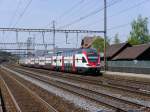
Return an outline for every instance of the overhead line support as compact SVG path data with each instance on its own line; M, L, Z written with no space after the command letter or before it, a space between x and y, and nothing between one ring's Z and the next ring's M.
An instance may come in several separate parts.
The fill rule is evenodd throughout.
M53 30L52 28L53 32L53 53L55 53L55 38L56 32L55 25L55 21L52 22L53 26ZM51 30L51 29L50 28L50 30Z
M107 0L104 0L104 69L106 72L107 66L107 56L106 52L107 42Z
M11 31L24 32L53 32L57 33L55 32L60 33L103 33L106 31L102 31L88 30L68 30L54 29L55 28L51 29L32 29L18 28L0 28L0 31Z

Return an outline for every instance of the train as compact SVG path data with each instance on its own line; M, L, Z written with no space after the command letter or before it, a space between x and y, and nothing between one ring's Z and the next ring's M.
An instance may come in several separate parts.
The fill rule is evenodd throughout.
M44 56L34 57L23 58L19 60L19 64L23 66L38 68L46 69L63 72L81 73L96 73L96 74L100 73L101 66L100 57L100 53L98 53L95 49L89 48L81 48L74 50L70 50L66 51L58 52Z

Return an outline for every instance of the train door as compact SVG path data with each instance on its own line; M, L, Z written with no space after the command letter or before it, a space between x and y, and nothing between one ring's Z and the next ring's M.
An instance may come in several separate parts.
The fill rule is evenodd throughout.
M56 70L58 70L58 57L59 53L56 53Z
M51 56L51 70L54 70L54 63L53 56Z
M75 55L73 55L73 59L72 70L74 72L76 72L75 61Z
M64 69L65 66L64 65L64 56L62 54L62 64L61 71L64 71L65 67Z

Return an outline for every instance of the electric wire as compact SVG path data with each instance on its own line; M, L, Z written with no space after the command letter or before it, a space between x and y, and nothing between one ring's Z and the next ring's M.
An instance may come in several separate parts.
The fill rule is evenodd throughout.
M62 20L62 18L70 13L76 8L84 2L86 0L81 0L75 4L70 8L60 15L59 18L61 18Z
M9 23L9 27L8 25L9 29L12 25L16 15L19 8L21 4L22 0L19 0L19 1L13 15L12 15L11 19Z
M110 31L111 30L115 30L116 29L125 27L131 24L130 22L127 23L115 26L113 26L113 27L106 29ZM150 16L146 17L146 18L150 19Z
M113 17L115 17L126 12L136 8L148 2L150 2L150 0L144 0L134 5L132 5L132 6L122 10L115 14L108 16L109 19ZM80 27L92 26L90 25L94 26L92 25L97 25L97 24L100 20L94 22L93 22L87 25L82 26ZM103 18L101 20L105 20Z
M15 28L16 26L22 18L26 11L30 5L32 1L33 0L30 0L27 4L22 12L19 17L15 24L14 23L13 27L11 23L12 28ZM9 36L11 32L7 33L6 37L8 37ZM19 7L18 5L17 7Z
M26 6L20 15L18 19L14 25L12 26L15 27L17 25L22 18L29 7L32 2L32 0L30 0L27 4Z
M130 23L130 22L127 23L115 26L112 27L107 29L108 31L113 30L120 28L125 27L131 24Z
M55 19L55 22L56 20L58 24L59 23L62 21L65 21L68 16L74 15L74 13L73 13L76 9L80 8L78 7L85 4L82 3L85 3L85 1L87 2L86 3L87 5L88 2L86 0L80 0L81 1L79 1L70 8L62 13L62 14ZM42 27L46 27L50 25L51 24L47 24ZM92 0L88 0L90 1ZM76 12L78 12L77 10ZM84 6L82 6L82 7L83 7Z
M104 7L102 8L101 8L97 10L95 10L91 12L86 15L79 18L63 26L60 26L59 29L70 26L76 23L78 23L78 22L83 20L98 13L102 11L103 9L104 11ZM107 5L107 8L112 6L121 1L122 0L116 0L116 1L112 3Z
M86 0L88 1L84 2L78 6L78 7L77 11L76 9L74 13L70 13L69 17L70 15L71 17L76 15L78 17L79 17L78 14L81 14L81 10L82 12L84 8L86 12L88 9L93 9L93 7L95 7L98 3L97 2L93 2L93 0L91 4L91 2L91 0ZM89 5L91 5L93 6L89 7ZM92 5L92 4L93 3L95 4ZM74 18L75 17L73 17L73 18ZM62 18L61 17L61 19L62 19Z

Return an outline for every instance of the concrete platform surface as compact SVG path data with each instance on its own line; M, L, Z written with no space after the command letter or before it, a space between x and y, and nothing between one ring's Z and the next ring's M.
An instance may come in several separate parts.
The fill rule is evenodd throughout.
M150 74L142 74L130 73L116 72L107 71L102 73L106 76L113 77L119 77L129 79L134 79L144 81L148 82L146 81L150 82Z

